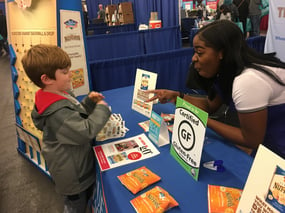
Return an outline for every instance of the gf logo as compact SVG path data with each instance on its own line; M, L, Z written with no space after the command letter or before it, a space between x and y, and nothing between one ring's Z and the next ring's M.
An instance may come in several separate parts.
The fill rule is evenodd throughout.
M178 139L181 145L185 150L189 151L194 147L195 143L195 134L192 126L188 121L184 120L179 124L178 131Z

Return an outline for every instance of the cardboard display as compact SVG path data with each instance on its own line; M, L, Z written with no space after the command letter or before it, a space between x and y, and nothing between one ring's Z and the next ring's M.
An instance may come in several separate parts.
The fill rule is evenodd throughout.
M270 187L275 176L276 170L279 166L283 171L285 168L285 160L264 146L260 144L253 163L241 197L237 210L237 212L244 213L250 212L255 213L262 212L275 213L280 211L275 208L266 200L270 193ZM285 190L284 184L282 187L279 187L280 194L279 198L282 203ZM283 180L284 183L284 177Z

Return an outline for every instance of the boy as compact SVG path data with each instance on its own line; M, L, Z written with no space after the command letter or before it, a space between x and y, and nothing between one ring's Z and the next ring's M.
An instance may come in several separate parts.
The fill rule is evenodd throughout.
M34 109L31 114L34 123L37 128L43 132L43 143L41 148L41 152L45 159L51 175L55 183L56 191L64 196L64 212L84 212L87 206L88 200L92 194L95 178L95 159L91 144L92 140L103 127L108 120L111 113L107 104L103 99L103 95L93 91L86 96L81 103L69 92L71 89L71 73L69 70L71 65L71 61L67 53L57 46L39 44L33 47L26 53L22 59L23 68L30 80L40 88L36 93Z

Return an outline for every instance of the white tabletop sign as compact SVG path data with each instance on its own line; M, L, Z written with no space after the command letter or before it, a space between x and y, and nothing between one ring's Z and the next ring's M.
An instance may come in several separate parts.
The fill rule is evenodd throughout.
M146 90L151 90L155 89L156 85L157 78L157 74L145 70L139 69L137 69L135 83L133 95L132 104L132 109L150 118L152 110L153 104L153 102L144 102L147 100L151 97L154 95L145 93Z

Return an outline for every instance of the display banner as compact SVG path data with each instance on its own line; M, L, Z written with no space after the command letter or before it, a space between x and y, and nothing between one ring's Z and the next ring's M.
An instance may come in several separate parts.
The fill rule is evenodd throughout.
M31 117L31 112L34 106L34 100L36 91L40 88L31 82L25 72L21 62L22 58L30 48L38 44L42 44L57 45L57 31L56 8L57 2L54 0L44 0L38 1L24 0L18 1L6 1L6 16L10 54L10 63L12 75L15 109L16 126L18 141L18 150L25 158L30 160L35 165L39 167L45 174L49 175L48 169L44 159L40 152L40 142L42 139L42 132L35 127Z
M204 111L198 108L186 101L178 97L176 104L175 117L172 138L172 142L170 152L171 154L186 171L196 180L198 180L198 177L202 152L204 141L206 126L208 118L208 114Z
M270 0L269 3L269 20L268 29L266 37L264 53L269 53L276 52L276 56L285 63L285 9L285 1L283 0Z
M64 10L60 10L61 39L61 48L67 52L71 60L71 68L70 68L72 75L72 87L76 96L82 95L86 95L89 91L89 84L87 67L86 63L86 59L84 42L82 25L80 12L78 11Z

